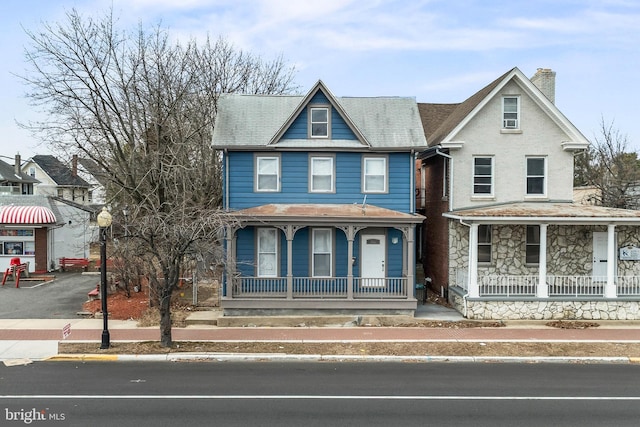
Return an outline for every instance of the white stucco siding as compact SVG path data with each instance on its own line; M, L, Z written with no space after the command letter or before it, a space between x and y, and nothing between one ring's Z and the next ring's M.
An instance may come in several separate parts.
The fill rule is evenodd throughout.
M573 153L562 150L562 142L570 139L566 134L517 84L511 83L485 105L451 140L464 142L463 148L450 152L454 159L454 192L453 209L470 206L529 200L573 200ZM473 196L473 160L474 156L493 157L494 184L492 197ZM526 195L526 160L528 156L546 157L546 193L543 197ZM502 131L502 95L520 95L520 126L518 131Z

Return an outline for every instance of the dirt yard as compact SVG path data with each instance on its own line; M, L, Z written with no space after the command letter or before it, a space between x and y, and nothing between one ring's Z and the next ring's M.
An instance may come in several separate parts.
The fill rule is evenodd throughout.
M640 344L602 343L546 343L444 342L422 343L409 342L329 343L263 343L175 342L172 348L161 348L158 342L137 342L133 343L113 342L109 350L99 350L99 343L84 343L60 342L59 353L90 354L94 353L109 354L157 354L181 352L234 353L270 353L293 354L350 355L456 356L486 356L551 357L555 356L600 357L640 357ZM144 292L132 292L130 299L120 292L109 295L108 304L111 319L128 320L137 320L141 326L153 326L159 324L159 316L156 309L149 307L148 293ZM393 326L443 328L502 327L500 322L487 323L471 321L448 322L444 321L421 322ZM184 326L184 320L194 308L188 305L175 304L172 313L175 328ZM591 328L600 326L594 322L580 322L556 321L547 323L547 326L562 328ZM95 313L100 311L101 302L98 300L84 303L83 310L88 312Z

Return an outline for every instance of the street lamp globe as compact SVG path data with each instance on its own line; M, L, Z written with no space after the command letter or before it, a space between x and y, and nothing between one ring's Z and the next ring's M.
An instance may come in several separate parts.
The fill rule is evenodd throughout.
M109 212L106 207L103 207L101 212L98 214L97 219L98 226L101 228L109 227L111 225L112 221L112 216Z

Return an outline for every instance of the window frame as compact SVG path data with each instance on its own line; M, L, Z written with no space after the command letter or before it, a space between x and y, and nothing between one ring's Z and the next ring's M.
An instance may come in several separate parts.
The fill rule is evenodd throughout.
M539 265L540 259L540 249L541 245L540 238L540 225L526 225L525 230L525 265ZM530 238L529 232L530 229L537 229L537 242L529 242L529 236ZM535 248L535 252L530 252L531 248ZM531 255L533 258L530 262L529 258Z
M331 109L330 105L314 105L308 107L308 134L309 138L316 139L331 139ZM314 111L319 111L324 110L327 116L326 121L318 121L314 120ZM322 134L318 135L314 133L314 125L326 125L326 134Z
M329 278L333 277L334 269L334 242L333 229L329 228L312 228L311 248L310 252L311 256L311 276L314 278ZM316 273L316 255L324 255L328 256L329 264L329 275L320 275ZM328 252L316 252L316 236L320 233L327 233L329 238L328 245Z
M521 121L520 106L520 95L502 95L502 130L519 130ZM507 99L515 99L516 105L516 112L506 110ZM507 126L507 120L514 120L515 122L513 126ZM507 115L515 115L515 119L511 116L507 117Z
M525 161L525 193L527 197L546 197L547 193L547 156L526 156ZM543 169L542 175L534 174L530 173L529 168L529 160L542 160L543 164L542 163ZM542 193L534 193L529 191L529 182L534 179L542 179Z
M491 224L478 224L477 253L477 263L483 265L489 265L492 263L493 255L493 248L492 244L493 240L492 236L493 230ZM482 254L486 253L486 251L481 252L480 247L489 247L488 254L488 259L480 259ZM480 236L488 237L488 241L482 241ZM481 231L482 229L486 230L483 234Z
M388 193L388 156L363 156L362 161L362 192L365 194L384 194ZM379 190L372 190L368 188L368 179L366 178L381 176L378 174L367 174L367 165L369 161L383 161L383 166L382 183L383 188Z
M256 277L278 277L279 265L278 229L274 228L261 227L256 229ZM262 263L260 258L264 255L273 255L275 267L273 274L265 274L261 270ZM263 232L273 232L274 246L272 251L262 251L261 241Z
M309 157L309 193L335 193L336 189L335 180L336 173L335 156L331 155L323 154L310 154ZM320 189L314 188L314 177L325 176L327 175L314 174L315 164L316 160L330 160L330 189Z
M254 192L280 192L281 163L281 159L279 155L267 154L256 154L254 162ZM260 174L260 164L261 160L275 160L276 162L275 182L276 184L275 188L260 188L260 177L269 175L267 174Z
M494 156L478 155L473 156L472 167L472 194L474 198L490 198L494 197L495 179L495 160ZM490 165L491 170L489 175L478 174L476 170L477 166L476 161L481 159L486 160L486 159L490 160ZM476 186L486 186L489 185L489 192L476 192ZM478 183L476 180L479 178L484 178L488 176L490 179L490 183Z

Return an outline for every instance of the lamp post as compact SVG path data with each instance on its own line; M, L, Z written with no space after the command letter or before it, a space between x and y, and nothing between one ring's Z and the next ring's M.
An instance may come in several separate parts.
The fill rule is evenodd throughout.
M104 206L102 210L98 215L96 219L99 227L100 253L101 266L100 264L101 280L100 286L101 294L101 303L103 319L103 329L100 349L108 349L110 346L110 335L108 329L107 293L106 257L106 242L107 228L112 224L112 216Z

